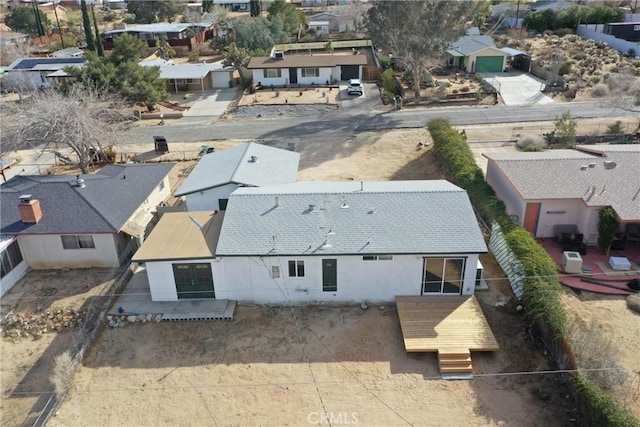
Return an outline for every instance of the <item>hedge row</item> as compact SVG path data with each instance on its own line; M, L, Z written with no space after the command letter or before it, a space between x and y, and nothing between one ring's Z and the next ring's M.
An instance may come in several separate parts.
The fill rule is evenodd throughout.
M465 136L456 131L445 119L436 119L428 122L428 128L434 143L435 154L440 160L452 182L466 190L475 209L487 223L498 222L501 226L508 244L523 266L526 276L523 289L523 299L525 303L527 316L543 325L559 340L567 340L567 316L561 301L562 287L557 278L557 266L553 260L528 231L509 219L504 204L499 200L491 187L486 183L482 171L477 165ZM578 373L572 376L575 391L582 399L595 424L604 425L638 426L638 421L596 385Z

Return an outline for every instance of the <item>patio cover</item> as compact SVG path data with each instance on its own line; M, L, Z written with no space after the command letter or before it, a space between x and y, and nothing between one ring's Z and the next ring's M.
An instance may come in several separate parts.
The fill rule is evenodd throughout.
M510 56L515 56L519 55L530 56L530 54L507 47L503 47L505 48L501 48L500 50L506 53Z
M445 52L454 57L464 57L464 55L456 50L450 49Z

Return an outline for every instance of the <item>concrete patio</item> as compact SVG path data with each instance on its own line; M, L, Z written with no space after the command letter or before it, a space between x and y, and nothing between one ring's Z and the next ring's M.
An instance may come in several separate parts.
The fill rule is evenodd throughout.
M145 267L138 267L123 292L110 310L108 314L114 316L162 315L162 321L191 320L232 320L235 313L236 301L219 299L193 299L162 302L152 301Z

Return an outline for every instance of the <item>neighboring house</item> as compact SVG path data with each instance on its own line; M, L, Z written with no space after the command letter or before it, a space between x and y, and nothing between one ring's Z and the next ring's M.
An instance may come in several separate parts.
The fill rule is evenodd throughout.
M8 31L0 31L0 47L6 47L14 45L17 45L25 43L29 41L29 35L21 33Z
M150 237L133 257L133 261L145 263L153 301L171 301L196 297L228 299L258 303L383 301L390 302L398 295L471 295L475 291L479 254L488 252L466 191L446 181L348 182L301 182L276 186L238 189L231 195L225 212L177 212L163 215Z
M350 17L330 12L321 12L310 16L309 21L310 21L309 25L311 28L311 22L321 21L322 22L328 22L328 31L330 34L349 31L355 31L353 21Z
M316 34L317 35L328 35L329 33L330 22L328 21L314 20L310 20L308 24L309 29L313 30Z
M506 206L507 213L537 238L555 237L554 225L575 224L588 244L597 244L599 211L606 206L612 206L621 225L640 223L640 145L608 145L604 146L578 146L573 150L565 149L531 153L499 153L483 154L488 160L487 181Z
M168 175L174 164L166 164L106 165L98 173L79 176L55 175L16 176L0 186L0 229L3 266L2 292L10 288L26 269L19 261L26 262L26 266L35 269L101 267L116 267L122 265L139 246L145 236L146 228L152 219L156 206L171 196ZM5 256L13 260L10 265L20 273L5 277Z
M468 73L503 72L506 66L508 54L497 48L491 36L485 35L466 35L457 40L450 49L446 51L447 59L447 63L449 67L461 69Z
M362 67L367 65L367 59L366 55L336 54L332 55L328 54L300 55L290 55L275 51L272 57L253 57L246 68L252 71L254 84L260 82L262 86L309 85L323 85L334 82L362 78Z
M195 64L191 63L177 64L160 59L139 61L139 64L143 66L158 66L160 69L160 78L166 82L167 90L175 92L186 91L202 91L213 88L228 88L233 80L233 67L224 67L221 62L211 63L199 63Z
M136 36L147 43L149 47L156 47L156 39L165 39L169 45L175 48L184 48L191 52L193 47L210 39L215 35L215 26L209 23L166 23L145 24L126 26L126 28L107 31L102 34L102 42L105 49L109 50L113 49L113 38L121 34L126 33Z
M240 187L256 187L292 183L296 181L298 169L300 154L255 143L248 143L204 155L198 162L175 193L175 197L185 197L188 211L225 210L229 195Z
M14 61L5 71L8 73L5 79L14 79L15 83L26 87L27 83L35 88L48 87L56 80L67 78L68 74L63 70L68 67L75 67L79 68L83 66L86 59L81 57L64 57L60 58L50 57L34 57L32 58L20 58Z
M249 4L251 0L214 0L214 4L223 6L232 10L233 11L249 11L250 9Z
M561 0L539 0L529 5L529 10L536 12L542 12L546 10L551 10L556 12L561 11L567 12L573 7L579 6L575 3L568 2Z

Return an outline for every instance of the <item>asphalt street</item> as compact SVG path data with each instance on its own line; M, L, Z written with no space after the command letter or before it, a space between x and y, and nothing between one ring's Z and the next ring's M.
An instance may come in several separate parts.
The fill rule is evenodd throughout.
M288 140L322 141L348 137L363 132L399 128L417 128L425 126L427 122L435 118L444 118L454 125L488 124L545 121L553 120L569 109L573 118L598 118L622 116L638 116L637 112L633 113L598 102L581 102L509 107L504 105L437 108L416 110L410 109L388 112L369 112L358 109L352 110L340 110L317 117L307 117L238 119L231 121L222 121L198 124L178 124L144 127L132 127L125 135L130 143L153 142L153 135L163 135L171 142L213 141L227 139L251 139L266 142L284 142Z

